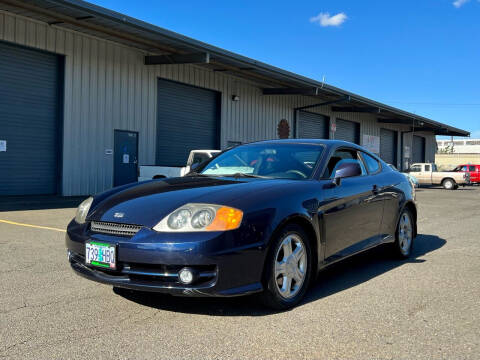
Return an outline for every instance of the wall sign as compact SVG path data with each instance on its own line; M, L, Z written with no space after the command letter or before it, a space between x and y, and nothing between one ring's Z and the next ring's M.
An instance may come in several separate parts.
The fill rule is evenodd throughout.
M7 150L7 141L5 140L0 140L0 152L6 152Z
M336 131L336 123L335 121L331 121L331 125L330 126L331 132L335 133Z
M380 137L371 135L363 135L362 144L363 147L375 154L379 154L380 152Z
M129 154L123 154L123 162L124 164L128 164L129 162Z

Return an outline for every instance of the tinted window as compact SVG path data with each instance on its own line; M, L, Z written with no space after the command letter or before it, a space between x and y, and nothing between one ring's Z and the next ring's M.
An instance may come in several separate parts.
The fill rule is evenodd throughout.
M475 166L469 166L469 171L474 172L475 170Z
M336 168L344 162L353 160L357 162L360 166L362 170L362 175L366 175L366 171L365 167L360 159L357 151L348 149L341 149L336 151L331 157L323 174L323 178L333 178L335 174Z
M421 166L422 165L414 165L410 168L410 172L420 172L422 171Z
M365 161L369 173L375 173L379 171L380 167L380 165L378 161L369 155L365 153L363 153L363 157Z
M299 144L258 143L260 144L241 145L225 152L219 155L203 167L199 172L206 175L215 176L227 176L236 174L253 175L272 178L299 179L304 179L309 178L312 174L315 164L323 152L324 147L319 145Z
M201 153L195 153L193 159L192 164L200 163L204 161L209 159L209 156L207 154Z
M431 170L431 166L427 164L426 166L425 164L425 170L426 172L430 172Z

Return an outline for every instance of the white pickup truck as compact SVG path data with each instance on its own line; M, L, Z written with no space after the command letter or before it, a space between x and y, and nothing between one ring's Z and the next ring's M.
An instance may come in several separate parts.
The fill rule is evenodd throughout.
M209 159L213 157L217 154L221 152L220 150L192 150L189 155L186 166L184 167L170 167L166 166L144 165L139 166L139 174L138 181L174 177L181 177L189 173L193 164L200 163Z
M460 186L470 185L470 177L468 173L461 173L449 171L450 172L441 172L437 170L436 164L430 163L415 163L410 166L410 168L407 172L415 177L418 181L420 185L441 185L447 190L455 190Z

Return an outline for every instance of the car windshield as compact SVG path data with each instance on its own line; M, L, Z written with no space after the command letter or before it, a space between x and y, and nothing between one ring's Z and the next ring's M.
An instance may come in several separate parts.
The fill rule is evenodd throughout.
M317 161L320 157L324 149L322 145L312 144L293 144L266 143L258 144L242 145L221 154L208 163L203 169L199 169L200 174L211 176L257 177L292 179L306 179L311 176Z

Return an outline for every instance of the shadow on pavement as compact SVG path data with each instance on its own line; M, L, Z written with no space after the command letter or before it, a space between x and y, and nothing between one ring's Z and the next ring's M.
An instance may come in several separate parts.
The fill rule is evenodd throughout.
M320 272L318 279L310 288L303 302L298 306L321 299L358 285L407 263L421 263L427 261L419 258L444 246L447 242L437 236L421 234L416 239L411 257L406 260L393 260L386 246L381 246L333 265ZM162 310L186 313L220 316L265 316L276 312L263 307L258 301L255 295L235 298L199 298L177 297L155 293L138 292L115 288L114 292L123 297L138 304Z
M4 196L0 197L0 212L34 210L50 209L69 208L76 208L87 196L77 197L79 196L71 197L65 197L50 195L29 195L27 196Z

